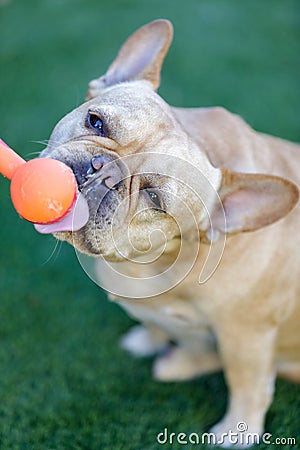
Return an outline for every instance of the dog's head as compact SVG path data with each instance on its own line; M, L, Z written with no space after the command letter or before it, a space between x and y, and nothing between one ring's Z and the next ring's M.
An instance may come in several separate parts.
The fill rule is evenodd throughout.
M167 20L158 20L139 29L123 45L117 57L104 76L90 83L86 102L64 117L56 126L51 136L48 147L42 152L42 157L50 157L61 160L71 167L77 179L79 190L86 199L89 207L89 219L86 225L78 231L57 231L56 236L71 243L80 250L92 255L102 255L109 260L119 260L147 250L151 233L158 228L169 242L178 236L191 238L191 230L195 228L205 234L209 227L208 214L213 220L215 229L223 233L228 230L232 233L256 229L283 217L296 203L299 191L293 184L280 178L261 175L242 175L213 167L206 155L185 131L175 117L171 109L156 92L159 83L161 66L172 39L172 26ZM162 243L159 236L151 242L156 247Z

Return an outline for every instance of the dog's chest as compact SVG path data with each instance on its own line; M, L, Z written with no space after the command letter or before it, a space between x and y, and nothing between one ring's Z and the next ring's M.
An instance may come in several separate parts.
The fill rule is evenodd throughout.
M199 339L203 334L207 334L210 330L209 322L205 313L200 312L192 302L171 296L166 295L153 299L145 299L140 301L123 299L110 298L118 303L133 318L147 325L155 326L164 331L173 339L178 342L184 343L191 349L199 345Z
M210 325L209 314L207 310L208 298L202 298L201 291L198 281L198 272L196 267L189 273L187 269L188 265L181 264L178 269L171 264L166 254L165 260L167 266L159 265L132 264L127 262L115 263L108 263L100 258L97 262L97 275L102 287L108 291L110 299L120 304L129 315L142 322L155 324L174 336L197 333L201 329L206 328ZM189 248L184 250L189 254Z
M119 304L131 317L140 322L150 325L154 325L163 330L172 338L178 342L183 342L191 348L199 345L199 339L203 333L207 334L211 329L211 322L205 308L206 301L202 302L199 298L188 294L184 287L180 285L169 292L152 298L133 299L116 297L112 294L108 294L109 299Z

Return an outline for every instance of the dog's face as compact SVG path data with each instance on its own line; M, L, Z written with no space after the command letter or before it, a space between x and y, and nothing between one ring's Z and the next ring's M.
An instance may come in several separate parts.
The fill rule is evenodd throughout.
M105 76L91 82L86 102L63 118L54 129L47 147L40 156L59 159L71 167L77 179L79 190L86 199L89 207L89 219L85 226L78 231L56 232L58 239L67 240L81 251L95 256L102 255L112 261L139 255L151 248L157 248L178 236L183 237L195 234L195 224L202 230L207 228L207 212L211 213L219 230L226 231L221 208L216 206L217 191L222 198L229 231L234 232L254 229L272 222L287 213L296 202L298 194L291 183L266 177L224 175L221 170L213 167L204 153L186 133L175 117L171 109L154 90L158 87L160 69L172 37L172 26L167 21L156 21L140 29L127 40ZM277 195L280 189L283 193L282 200L279 205ZM253 208L251 225L245 222ZM266 219L266 204L270 213ZM256 201L259 193L260 201Z
M179 226L181 214L178 201L192 208L193 202L191 190L184 188L184 161L179 161L193 151L199 153L175 119L169 106L157 95L148 82L136 81L105 88L101 94L83 104L62 119L54 129L47 148L41 155L61 160L72 168L77 179L79 189L88 201L90 216L88 222L80 231L57 233L57 237L72 242L79 250L95 255L103 255L111 259L118 259L131 256L135 253L144 252L150 247L149 237L155 229L161 231L151 238L151 245L156 247L164 242L158 236L171 240L191 226ZM201 170L211 178L218 182L218 174L203 157ZM199 205L194 212L200 218L203 207Z

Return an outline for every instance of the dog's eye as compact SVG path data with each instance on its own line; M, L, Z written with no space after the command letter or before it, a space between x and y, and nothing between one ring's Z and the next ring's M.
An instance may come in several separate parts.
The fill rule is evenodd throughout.
M102 136L104 135L104 129L103 122L100 117L96 114L91 112L89 112L87 118L87 124L89 128L96 130L99 135Z
M161 201L158 195L155 191L148 189L144 189L142 190L146 191L150 199L152 204L153 204L156 209L162 209L162 206Z

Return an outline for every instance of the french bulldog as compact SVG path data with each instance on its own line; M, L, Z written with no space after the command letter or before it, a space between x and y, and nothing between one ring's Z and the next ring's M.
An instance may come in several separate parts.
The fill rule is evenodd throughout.
M230 395L227 412L222 420L211 429L226 448L232 444L226 436L229 430L237 431L237 424L243 420L249 433L263 434L265 417L273 397L276 374L300 381L300 251L300 217L299 213L300 149L297 144L256 132L239 117L220 107L186 109L171 107L157 94L162 64L172 40L173 28L168 20L156 20L139 29L127 39L105 75L90 82L85 102L67 115L57 124L41 157L51 157L62 161L71 167L77 179L79 192L89 210L89 220L82 227L44 226L38 231L53 233L58 239L67 241L80 252L96 258L98 283L109 291L109 296L140 322L121 341L122 346L135 355L156 355L153 367L154 378L161 381L180 381L223 369Z

